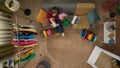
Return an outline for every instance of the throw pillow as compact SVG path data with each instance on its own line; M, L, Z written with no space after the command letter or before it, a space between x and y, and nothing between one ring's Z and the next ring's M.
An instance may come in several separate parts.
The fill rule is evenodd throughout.
M93 10L87 14L87 18L90 23L90 25L94 25L96 22L96 21L100 20L100 18L96 10L95 9Z
M63 21L63 25L67 27L68 25L69 27L70 22L66 17Z
M47 18L47 13L48 12L44 11L41 7L40 10L37 16L36 21L40 23L44 26L46 26L50 23L49 22Z

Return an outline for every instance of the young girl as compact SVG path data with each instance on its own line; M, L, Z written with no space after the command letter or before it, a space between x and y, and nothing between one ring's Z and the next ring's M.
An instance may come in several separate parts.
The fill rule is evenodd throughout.
M47 16L51 26L54 28L58 36L59 33L62 33L62 36L64 36L64 29L62 23L62 22L58 17L59 13L59 9L57 7L53 7L48 11Z

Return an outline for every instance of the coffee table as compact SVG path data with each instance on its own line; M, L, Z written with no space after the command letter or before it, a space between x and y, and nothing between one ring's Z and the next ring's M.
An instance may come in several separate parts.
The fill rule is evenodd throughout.
M110 23L112 23L112 26L113 24L116 28L116 22L105 22L104 25L104 41L102 42L110 44L109 43L110 39L113 39L114 41L114 45L116 42L116 30L113 30L113 31L110 29L108 29Z

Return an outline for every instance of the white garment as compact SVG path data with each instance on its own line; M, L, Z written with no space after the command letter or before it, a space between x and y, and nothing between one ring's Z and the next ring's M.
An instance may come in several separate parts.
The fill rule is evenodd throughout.
M55 24L57 23L51 18L50 17L51 24L52 22L51 26L55 28L55 27L59 26L59 24Z

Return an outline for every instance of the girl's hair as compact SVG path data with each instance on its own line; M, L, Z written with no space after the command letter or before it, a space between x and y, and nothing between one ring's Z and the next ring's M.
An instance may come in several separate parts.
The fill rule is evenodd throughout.
M57 7L52 7L51 9L52 13L59 13L59 8Z

